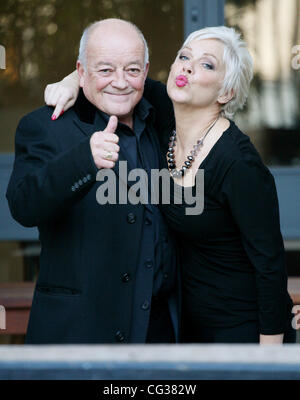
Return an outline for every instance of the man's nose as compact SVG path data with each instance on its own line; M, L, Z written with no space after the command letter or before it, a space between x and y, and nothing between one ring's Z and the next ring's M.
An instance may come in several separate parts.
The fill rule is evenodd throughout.
M115 87L119 89L125 89L128 85L128 83L126 79L125 72L123 71L116 71L114 78L111 84Z

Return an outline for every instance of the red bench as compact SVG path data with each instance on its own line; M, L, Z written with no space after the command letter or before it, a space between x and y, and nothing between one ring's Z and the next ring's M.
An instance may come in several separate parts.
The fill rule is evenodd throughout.
M21 335L26 333L31 305L33 296L34 286L35 284L31 282L19 282L17 283L0 283L0 305L4 306L6 314L6 329L0 329L0 335Z
M30 310L32 302L33 293L35 284L31 282L19 282L17 283L0 283L0 305L4 306L6 311L6 329L0 329L0 335L21 335L26 333ZM288 290L295 305L300 305L300 278L296 277L290 277L288 280Z

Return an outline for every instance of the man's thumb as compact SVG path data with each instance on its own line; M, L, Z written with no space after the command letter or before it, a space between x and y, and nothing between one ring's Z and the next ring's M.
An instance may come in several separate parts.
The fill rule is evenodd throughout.
M118 118L115 116L111 116L108 123L106 129L105 127L105 132L111 133L115 133L116 127L117 129L118 122Z

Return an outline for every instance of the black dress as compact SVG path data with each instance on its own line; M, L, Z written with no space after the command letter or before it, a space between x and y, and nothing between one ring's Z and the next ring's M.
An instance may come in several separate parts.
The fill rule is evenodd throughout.
M186 215L186 207L192 207L185 203L183 195L181 205L173 204L174 190L177 185L171 178L171 204L160 205L170 227L176 231L179 243L183 298L182 319L183 340L187 342L258 342L260 334L271 335L287 332L285 341L294 341L295 333L290 325L292 302L287 291L287 277L285 265L283 240L280 231L277 195L273 176L263 164L257 152L247 136L245 136L231 120L230 126L221 136L199 167L204 170L204 211L198 215ZM195 185L192 189L194 196L196 192Z
M186 215L186 207L192 207L182 198L183 204L174 204L171 198L171 204L161 204L161 209L170 227L176 232L182 279L182 342L209 342L246 343L259 341L259 334L271 335L285 333L284 342L296 342L296 333L291 324L293 303L287 291L287 279L283 241L280 230L278 202L274 178L268 169L264 166L258 153L246 135L245 136L231 120L230 127L222 134L198 169L204 169L204 211L199 215ZM170 135L175 124L173 109L164 85L147 78L145 88L145 97L155 106L157 129L160 133L162 155L161 160L161 168L167 168L166 155ZM176 184L171 178L171 197ZM196 194L195 185L191 191Z

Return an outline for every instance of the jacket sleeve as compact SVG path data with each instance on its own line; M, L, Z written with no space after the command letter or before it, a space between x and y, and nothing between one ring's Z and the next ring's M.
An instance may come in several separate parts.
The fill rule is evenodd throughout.
M13 170L9 183L6 194L12 216L21 224L28 227L40 225L63 213L76 202L81 191L95 181L95 177L98 170L93 161L88 137L66 151L61 151L55 138L55 134L47 130L36 116L30 114L22 119L17 128L15 142L15 158Z
M171 101L167 93L166 87L163 83L147 78L145 84L144 96L152 105L155 109L156 120L155 127L160 135L165 135L168 139L172 132L175 127L175 120L173 106Z
M268 335L283 333L286 327L287 315L287 279L283 241L280 230L279 211L277 195L274 179L268 169L258 160L240 160L233 164L224 181L223 189L233 217L240 231L243 245L246 252L255 270L255 274L259 315L260 333Z

